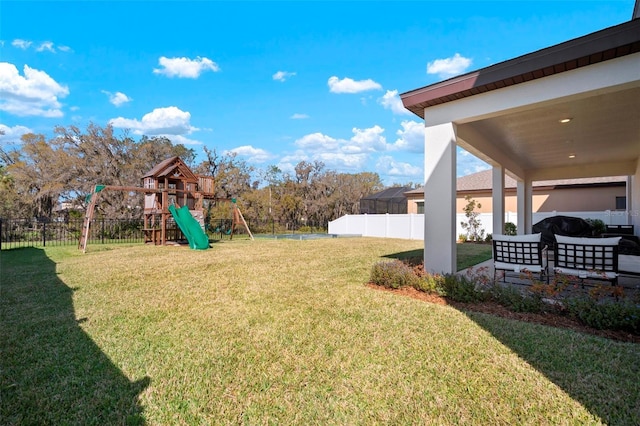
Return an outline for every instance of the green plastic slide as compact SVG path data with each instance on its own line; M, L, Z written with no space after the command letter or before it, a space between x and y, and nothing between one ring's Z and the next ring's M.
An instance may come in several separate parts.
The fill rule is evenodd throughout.
M198 222L191 214L187 206L176 209L174 205L170 205L169 209L182 232L188 240L190 248L198 250L204 250L209 248L209 240L207 235Z

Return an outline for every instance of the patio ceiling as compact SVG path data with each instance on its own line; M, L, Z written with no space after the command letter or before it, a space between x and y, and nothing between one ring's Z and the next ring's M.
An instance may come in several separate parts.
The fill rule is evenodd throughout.
M458 145L491 164L502 164L513 177L538 180L616 175L633 175L640 160L640 18L626 23L443 82L402 94L404 106L424 119L427 127L449 122L455 123ZM559 123L562 118L571 118L568 123Z
M549 106L543 106L520 112L512 112L459 125L458 134L463 135L475 135L461 141L460 145L475 155L490 163L496 163L494 159L483 152L499 151L498 159L506 156L510 161L501 161L507 165L513 162L535 180L634 174L640 153L640 87L634 87L626 90L594 96L585 99L571 100ZM493 150L485 149L485 141L492 141ZM559 123L562 118L571 118L570 123Z

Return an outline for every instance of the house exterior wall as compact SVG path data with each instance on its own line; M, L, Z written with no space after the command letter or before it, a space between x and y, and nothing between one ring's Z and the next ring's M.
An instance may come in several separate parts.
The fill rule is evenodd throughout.
M597 211L616 210L616 197L626 197L626 186L608 186L606 187L589 187L552 189L546 188L534 189L532 206L533 212L574 211ZM474 211L481 213L492 213L492 196L491 191L475 191L473 192L458 192L456 202L456 213L463 213L467 202L464 196L469 195L482 206ZM407 213L418 214L418 202L424 202L424 197L421 193L407 197ZM505 211L517 212L517 199L515 190L508 189L505 196Z

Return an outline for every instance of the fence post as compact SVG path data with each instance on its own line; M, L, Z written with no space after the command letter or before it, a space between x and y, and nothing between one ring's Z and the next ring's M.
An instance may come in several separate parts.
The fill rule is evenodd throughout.
M43 221L42 224L42 233L43 243L43 247L46 247L46 221Z
M101 221L101 244L104 244L105 226L105 218L103 217Z

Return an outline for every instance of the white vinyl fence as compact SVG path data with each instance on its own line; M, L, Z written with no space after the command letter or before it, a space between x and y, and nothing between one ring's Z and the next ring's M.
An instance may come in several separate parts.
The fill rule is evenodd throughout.
M363 215L346 215L333 221L329 222L328 233L339 235L359 235L371 237L394 238L424 240L424 214L365 214ZM577 217L584 219L600 219L607 225L618 225L627 224L627 215L625 211L595 211L591 212L533 212L532 223L534 224L548 217L559 215ZM485 235L493 232L492 213L481 213L477 218L481 223L481 229L485 230ZM457 227L455 236L466 233L460 224L467 221L465 215L461 213L456 218ZM505 222L513 222L517 227L517 214L513 212L505 212Z

